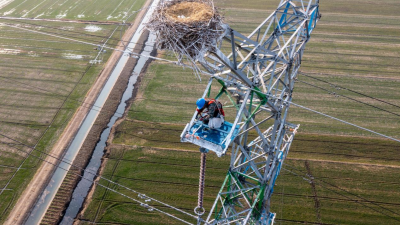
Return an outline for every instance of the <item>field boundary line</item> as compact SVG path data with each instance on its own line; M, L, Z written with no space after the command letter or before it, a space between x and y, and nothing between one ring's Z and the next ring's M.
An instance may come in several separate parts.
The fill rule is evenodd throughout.
M369 163L365 163L349 162L338 161L330 160L313 159L291 158L289 157L286 159L296 161L303 161L318 162L329 163L333 163L349 165L367 166L376 167L392 168L399 169L400 167L400 166L392 165L386 165Z
M388 81L386 80L396 81L396 82L400 81L400 78L398 78L390 76L378 76L370 74L365 75L357 74L350 74L345 72L337 73L316 72L308 72L311 71L309 70L314 68L319 69L331 70L333 68L318 67L318 68L310 66L306 66L302 65L303 69L304 67L308 68L306 69L308 74L321 75L333 76L344 77L353 77L365 79L374 79L383 80ZM358 70L354 70L352 71L359 72L359 70ZM384 74L388 72L382 73L381 71L381 74ZM342 71L345 69L341 68ZM392 72L390 73L394 73L396 72Z
M14 17L0 16L0 19L13 20L20 20L39 21L56 22L75 23L89 24L102 25L122 25L122 23L121 22L109 21L92 21L78 20L60 19L49 19L41 18L43 19L37 18L30 18L18 17ZM127 25L133 25L130 23L124 23Z
M115 144L113 143L110 147L116 146L125 147L130 147L135 149L140 148L142 148L148 150L160 150L173 151L186 152L195 153L199 153L199 151L195 150L176 149L172 148L153 147L145 146L134 145L120 144ZM231 153L227 153L226 155L230 154Z
M325 12L324 11L323 16L329 15L346 16L352 17L367 18L373 18L380 19L385 18L400 19L400 16L387 15L383 15L379 14L380 15L369 14L371 15L359 14L341 13L335 13ZM264 13L269 10L267 9L261 9L243 8L239 8L225 7L222 9L227 10L237 11L256 12L260 12ZM270 11L272 11L271 9Z
M298 161L302 161L319 162L334 163L350 165L371 166L377 167L394 168L400 168L400 166L392 165L387 165L368 163L347 162L340 161L330 160L310 159L294 158L291 158L289 156L288 160ZM171 151L186 152L195 153L199 153L197 152L199 151L195 150L176 149L172 148L153 147L145 146L131 145L123 144L113 144L109 147L117 146L124 147L130 147L135 149L142 148L146 150L158 150L163 151L161 150ZM228 153L227 151L226 155L230 155L229 151Z
M330 13L327 12L323 14L326 15L336 15L341 16L345 15L354 17L367 18L367 17L372 18L382 19L383 18L387 18L400 19L400 16L380 15L382 14L377 15L373 15L357 14L339 13Z
M43 190L47 185L48 181L54 172L56 167L48 163L42 163L29 183L17 201L5 222L4 225L22 224L28 216L33 205L37 201ZM75 112L68 124L53 147L49 154L57 158L61 158L86 116L91 109L87 107L82 107L82 104ZM119 43L106 63L103 70L99 74L95 82L86 94L84 101L88 103L93 104L108 78L114 68L114 66L124 52L124 49L120 43ZM135 21L125 33L122 39L130 39L133 35L140 23L145 11L142 11L135 20ZM58 163L55 158L47 157L46 160L58 166Z
M387 43L382 42L364 41L353 41L339 40L335 39L327 40L327 38L317 37L316 37L312 39L320 40L322 40L317 43L329 42L330 43L355 44L364 46L365 45L371 46L370 45L372 44L377 46L388 47L389 44ZM392 43L389 45L395 47L400 47L400 44L396 44Z

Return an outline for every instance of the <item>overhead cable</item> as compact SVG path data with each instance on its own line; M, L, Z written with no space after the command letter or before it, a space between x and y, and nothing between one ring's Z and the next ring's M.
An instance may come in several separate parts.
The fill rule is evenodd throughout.
M111 188L105 186L96 181L86 178L82 175L77 173L72 172L83 179L88 181L96 185L98 185L104 188L122 196L128 198L133 201L140 204L140 206L147 208L151 211L154 210L171 217L176 219L187 224L193 224L175 216L154 207L131 197L115 190ZM8 145L11 147L17 150L25 153L35 158L39 159L43 161L67 172L69 172L69 170L62 167L54 163L47 161L47 160L40 157L34 155L30 152L25 151L12 145L9 145L11 143L1 142L0 143ZM174 209L192 217L198 218L186 212L152 198L146 195L140 193L131 189L128 188L127 189L133 192L138 194L138 196L145 199L149 199L156 202L168 207L172 209ZM127 188L125 187L125 186L119 184L97 175L87 170L80 168L85 172L87 172L95 175L100 178L110 182L121 187ZM45 153L51 157L75 167L79 168L71 163L61 160L46 153ZM0 133L0 137L1 136L8 138L8 137ZM39 152L44 153L43 151L36 150ZM32 148L24 144L22 145Z
M102 36L98 35L90 34L82 32L75 31L64 29L57 27L42 25L38 25L33 23L17 21L20 23L35 26L40 28L41 27L63 31L76 34L87 36L91 37L102 38L104 39L109 38L110 40L119 41L124 45L124 43L133 43L133 42L121 40L117 38L110 38L106 36ZM15 18L0 17L0 19L3 19L15 22L17 22ZM77 37L64 34L64 36L78 38L82 40L88 40L81 37ZM145 46L151 46L149 45L148 45L140 43L136 43L134 44ZM57 34L62 35L59 33L53 32L49 32L49 34ZM119 27L117 26L122 26L122 24L120 24L116 26ZM124 46L119 46L122 47Z
M400 140L371 130L357 125L343 120L337 118L323 113L306 107L295 103L291 101L287 101L283 100L282 101L289 105L293 105L298 107L315 113L338 121L346 124L349 125L356 127L365 131L367 131L383 137L400 143ZM258 93L265 94L259 90L252 88L251 90ZM278 99L279 98L270 94L265 96L270 97L274 99Z
M63 101L61 105L53 117L49 125L48 125L43 133L36 142L36 143L33 147L29 147L32 149L28 152L30 153L34 152L33 151L39 143L40 141L45 135L50 128L52 124L53 124L62 108L63 107L70 96L80 82L84 76L88 71L91 67L91 65L89 65L84 72L80 78L77 83L72 90L66 97ZM8 180L6 184L3 188L0 193L1 196L4 191L4 189L8 187L12 180L16 175L19 170L20 170L22 166L26 161L28 157L25 157L10 179Z
M370 104L344 95L339 94L335 92L333 92L327 89L310 83L303 81L297 79L296 81L307 84L308 85L322 90L326 91L330 94L332 94L336 96L343 97L356 102L369 106L382 111L389 113L393 115L398 116L400 117L400 114L395 113L387 110Z
M360 201L355 200L349 197L331 189L317 182L315 182L315 183L323 188L328 190L336 194L346 198L350 200L360 204L378 213L386 216L390 218L400 222L400 220L388 214L381 211L375 209L365 204ZM311 182L311 180L307 178L292 171L285 168L281 168L284 170L294 175L299 177L308 182Z
M143 194L123 185L115 182L102 176L98 175L97 174L83 168L75 165L71 162L69 162L54 156L48 153L35 149L35 150L52 158L69 165L72 167L76 168L83 172L86 172L109 182L113 184L121 187L127 190L143 196L145 194ZM192 217L197 219L197 216L191 214L177 208L165 203L152 198L148 196L145 198L150 199L156 202L175 210ZM29 148L34 149L33 147L25 144L19 141L1 133L0 132L0 136L1 136L13 141L22 145ZM13 146L9 145L9 143L3 143L10 146L16 148Z
M383 137L400 143L400 140L380 133L374 131L357 125L343 120L337 118L323 113L306 107L292 102L287 102L287 103L298 107L315 113L332 119L346 124L349 125L356 127L362 130L370 132Z
M299 72L299 74L303 75L316 80L326 83L335 87L339 88L355 93L372 99L395 107L400 108L400 106L396 105L378 98L373 97L354 90L352 90L348 88L341 86L338 85L321 79L310 75L302 72Z
M347 193L351 195L361 199L380 208L390 212L396 215L400 216L400 214L397 213L390 209L384 207L365 198L352 193L346 190L335 185L318 178L314 176L310 176L309 174L306 174L307 178L285 168L283 168L284 170L289 172L295 175L300 177L309 182L311 182L311 178L313 178L315 183L320 186L329 190L332 190L326 187L320 183L319 182L315 182L315 180L322 182L332 187ZM373 210L389 217L400 222L400 220L387 214L370 207L366 206ZM285 165L303 173L301 170L293 166L291 166L286 163L283 165ZM347 196L333 191L336 193L351 200L355 200ZM354 201L357 203L361 204L365 206L366 205L359 201Z
M37 33L45 35L59 38L84 44L98 47L98 44L96 44L84 41L74 39L57 35L51 34L44 32L33 30L28 29L11 25L6 23L1 23L2 25L10 27L27 31L35 33ZM148 55L139 54L131 51L122 50L106 46L103 47L103 48L116 51L127 54L137 56L135 57L139 57L139 56L148 58L161 61L165 61L171 63L179 65L180 64L178 61L174 61L161 58L155 57Z

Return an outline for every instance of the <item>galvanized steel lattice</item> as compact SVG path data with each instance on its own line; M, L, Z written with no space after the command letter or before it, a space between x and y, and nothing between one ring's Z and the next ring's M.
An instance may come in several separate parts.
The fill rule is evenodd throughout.
M319 0L281 0L277 9L267 18L248 36L243 35L226 25L224 37L219 47L209 52L198 61L211 77L203 96L206 96L213 81L218 81L222 86L221 91L216 98L223 94L227 95L237 110L236 120L225 130L220 131L226 133L221 143L213 143L205 139L197 137L193 128L198 124L195 113L191 121L186 127L181 136L181 141L190 142L213 151L219 156L225 155L228 148L232 146L230 167L216 199L205 221L211 224L273 224L276 214L270 212L270 200L275 182L290 148L292 142L299 125L293 124L287 121L288 113L295 83L304 49L312 31L320 18L319 9ZM254 132L259 136L251 140L248 132Z

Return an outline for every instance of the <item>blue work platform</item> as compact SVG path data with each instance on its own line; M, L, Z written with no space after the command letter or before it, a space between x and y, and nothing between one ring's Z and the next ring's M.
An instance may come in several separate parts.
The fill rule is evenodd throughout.
M195 121L190 128L190 124L187 124L181 135L181 142L187 142L192 143L201 147L212 151L216 153L219 157L225 154L231 142L235 139L238 134L240 126L238 125L232 130L233 124L225 121L223 125L218 129L211 129L205 124L201 121Z

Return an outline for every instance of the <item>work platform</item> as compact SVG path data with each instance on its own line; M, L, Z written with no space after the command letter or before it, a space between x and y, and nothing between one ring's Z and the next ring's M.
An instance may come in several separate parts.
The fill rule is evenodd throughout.
M201 121L194 121L193 126L192 124L191 128L189 122L186 126L181 135L181 142L187 142L192 143L201 147L207 149L216 153L219 157L225 154L231 142L235 139L238 134L240 126L236 125L235 129L232 130L233 124L225 121L223 125L218 129L211 129L205 124Z

